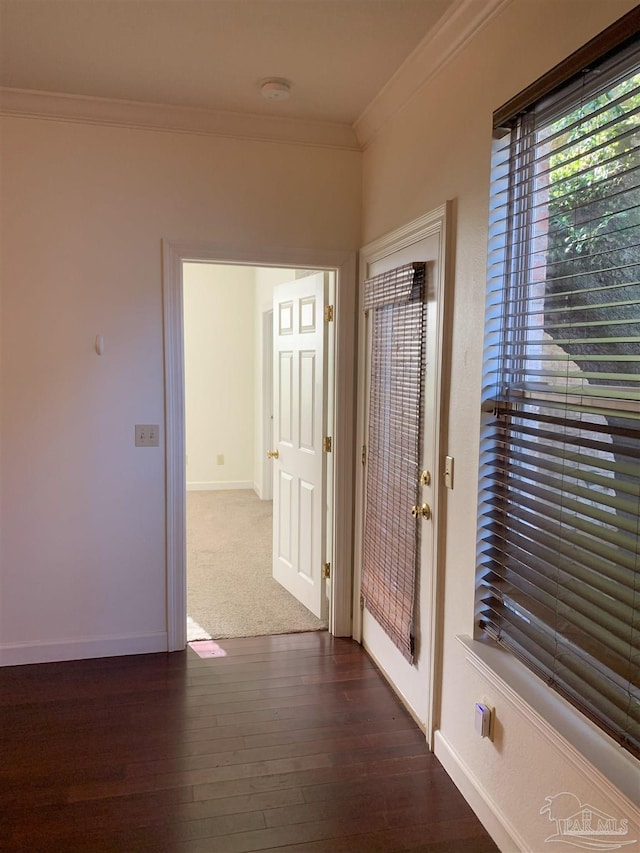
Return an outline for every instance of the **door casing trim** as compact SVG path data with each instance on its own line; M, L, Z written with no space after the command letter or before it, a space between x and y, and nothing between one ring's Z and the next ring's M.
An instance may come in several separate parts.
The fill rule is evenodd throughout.
M162 274L163 288L165 425L165 525L167 616L167 651L183 650L186 645L186 531L185 502L186 481L185 466L183 296L182 265L186 261L317 270L332 270L336 271L335 318L335 370L333 543L331 597L329 632L336 636L352 636L354 454L355 394L356 252L312 249L242 247L212 242L166 240L162 241Z
M432 473L434 486L432 507L435 527L433 539L433 569L430 594L431 610L429 615L430 637L429 698L426 725L426 735L429 746L433 746L435 732L439 727L440 691L442 667L442 640L446 503L446 493L442 477L448 425L449 351L447 331L450 327L450 305L445 296L450 290L453 250L451 235L453 215L453 202L449 202L366 245L360 251L359 265L360 285L359 317L358 378L357 447L365 446L366 364L367 339L363 306L363 282L367 277L369 265L429 237L436 236L439 242L439 272L432 284L436 294L438 310L435 375L435 408L433 438L433 459L437 460L437 470ZM354 638L362 644L362 625L361 588L364 518L365 470L361 469L356 479L354 547L354 603Z

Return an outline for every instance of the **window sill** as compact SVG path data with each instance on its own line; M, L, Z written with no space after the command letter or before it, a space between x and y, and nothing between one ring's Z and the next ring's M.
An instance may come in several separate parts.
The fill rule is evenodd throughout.
M555 747L583 772L593 777L593 768L600 772L602 788L609 787L611 796L615 798L617 791L637 805L640 800L639 784L640 763L531 672L517 659L490 641L475 640L464 634L456 638L464 648L467 661L537 728Z

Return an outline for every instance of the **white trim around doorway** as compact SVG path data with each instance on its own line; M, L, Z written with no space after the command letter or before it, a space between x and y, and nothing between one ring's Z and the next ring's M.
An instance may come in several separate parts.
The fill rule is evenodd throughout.
M187 242L163 240L163 294L166 484L166 517L167 651L183 650L186 645L186 581L185 446L183 305L183 262L207 262L232 265L287 267L294 269L331 270L336 271L335 321L335 396L333 448L334 458L333 542L331 596L329 632L337 636L352 636L354 449L355 395L356 253L341 251L279 248L257 249L205 242Z

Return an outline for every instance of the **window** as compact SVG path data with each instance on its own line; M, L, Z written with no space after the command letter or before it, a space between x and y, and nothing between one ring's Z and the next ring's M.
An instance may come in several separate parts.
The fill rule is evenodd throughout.
M504 108L496 116L492 185L480 475L477 592L477 632L505 646L636 756L640 752L640 42L626 25L623 42L603 57L559 84L557 68L553 86L536 84L534 101L521 98L515 111Z

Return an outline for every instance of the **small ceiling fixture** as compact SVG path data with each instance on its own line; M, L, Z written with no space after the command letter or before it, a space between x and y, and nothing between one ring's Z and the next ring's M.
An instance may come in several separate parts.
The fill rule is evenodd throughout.
M268 78L263 80L259 84L260 92L265 99L271 101L280 101L287 100L291 94L291 82L282 78Z

